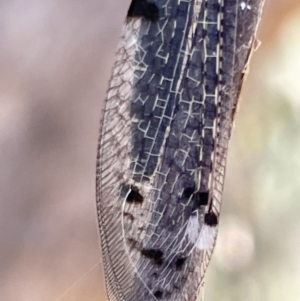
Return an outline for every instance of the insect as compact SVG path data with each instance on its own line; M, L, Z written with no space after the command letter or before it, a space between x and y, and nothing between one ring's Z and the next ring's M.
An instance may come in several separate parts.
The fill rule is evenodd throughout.
M215 244L220 212L228 146L239 96L249 58L255 44L255 34L262 10L262 0L159 0L150 2L146 0L131 0L107 95L98 148L96 185L97 193L97 206L102 252L108 298L112 301L193 301L203 295L204 278Z

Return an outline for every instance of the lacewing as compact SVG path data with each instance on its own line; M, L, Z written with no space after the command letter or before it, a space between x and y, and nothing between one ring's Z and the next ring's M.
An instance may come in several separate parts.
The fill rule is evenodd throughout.
M108 299L112 301L192 301L202 297L205 273L212 255L217 234L225 172L227 150L239 96L251 53L255 44L255 36L264 0L149 0L133 0L129 8L108 89L98 148L96 189L97 193L97 208L103 260Z

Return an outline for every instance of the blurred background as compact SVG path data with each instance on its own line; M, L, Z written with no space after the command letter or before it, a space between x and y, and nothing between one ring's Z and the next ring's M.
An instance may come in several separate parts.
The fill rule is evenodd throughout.
M0 0L0 299L4 301L106 301L102 272L95 203L95 160L100 116L118 40L130 0L52 0ZM220 229L217 246L207 275L205 301L300 301L300 112L300 0L267 0L258 34L262 44L251 60L251 70L245 85L230 147Z

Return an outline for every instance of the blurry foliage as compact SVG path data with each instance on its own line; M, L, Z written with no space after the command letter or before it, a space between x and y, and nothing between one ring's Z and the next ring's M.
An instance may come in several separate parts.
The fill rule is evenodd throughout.
M245 85L230 147L219 238L207 279L206 300L239 301L258 301L299 300L300 292L299 284L300 276L300 184L300 100L298 74L300 74L300 65L299 6L297 11L289 11L287 16L280 17L286 22L277 22L281 25L277 27L268 10L272 4L267 3L258 37L262 41L262 45L253 57L250 73ZM224 230L227 224L238 218L235 223L236 229L240 229L242 223L246 223L248 234L253 239L254 249L251 260L238 269L224 264L231 260L230 256L234 256L237 262L243 255L245 243L237 232L234 237ZM264 35L264 23L272 23L276 34L269 42ZM226 253L226 244L233 245L235 239L241 242L233 255Z

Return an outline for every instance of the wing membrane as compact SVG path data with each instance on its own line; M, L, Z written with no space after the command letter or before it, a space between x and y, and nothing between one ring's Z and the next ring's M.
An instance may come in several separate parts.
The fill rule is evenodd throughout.
M130 10L124 29L107 95L105 111L100 133L97 166L97 201L103 260L109 299L115 301L153 301L157 300L172 301L191 301L203 294L204 275L211 257L215 242L225 174L227 149L232 127L233 119L244 75L244 70L251 52L262 4L261 0L222 0L193 1L158 0L153 3L141 0L132 2Z

